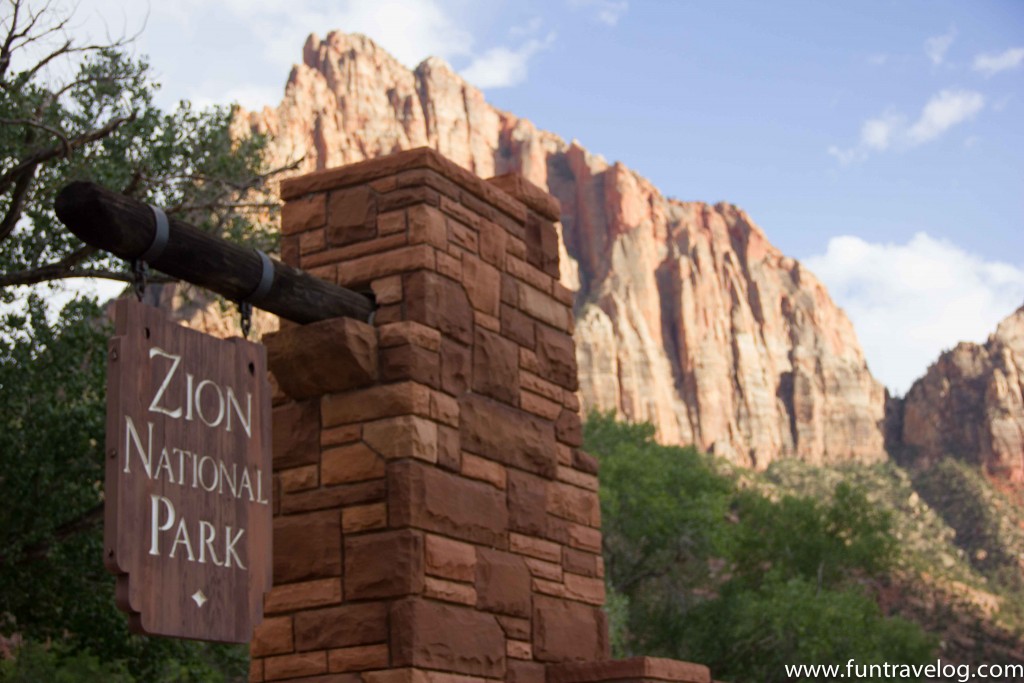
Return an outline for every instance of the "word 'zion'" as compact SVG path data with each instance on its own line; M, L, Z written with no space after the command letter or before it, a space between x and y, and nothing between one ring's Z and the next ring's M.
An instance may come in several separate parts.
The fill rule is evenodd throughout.
M153 442L154 422L148 419L142 433L131 416L125 415L123 474L132 475L132 454L148 479L167 483L179 487L265 505L270 503L264 496L263 474L259 468L225 462L222 458L193 452L184 448L161 446L156 455ZM244 410L233 387L223 388L211 379L205 379L197 383L193 374L185 373L183 392L174 390L183 384L176 376L182 357L153 346L149 351L149 359L160 358L170 361L163 379L148 407L148 412L160 414L174 420L197 421L210 428L221 428L231 433L235 424L240 426L247 439L251 439L252 393L245 391ZM150 494L149 555L175 557L180 555L190 562L211 563L220 567L247 569L237 551L246 529L226 526L221 529L208 520L197 519L194 526L178 513L173 501L165 495Z

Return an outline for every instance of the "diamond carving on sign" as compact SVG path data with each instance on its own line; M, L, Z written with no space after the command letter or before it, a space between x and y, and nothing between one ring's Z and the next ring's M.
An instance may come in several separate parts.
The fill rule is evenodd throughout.
M199 589L190 597L196 602L197 606L201 608L207 601L209 599L205 595L201 589Z

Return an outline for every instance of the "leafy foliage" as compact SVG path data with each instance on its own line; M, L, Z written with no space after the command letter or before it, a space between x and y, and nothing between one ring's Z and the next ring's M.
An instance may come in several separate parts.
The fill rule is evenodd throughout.
M73 301L52 324L39 291L21 285L50 285L83 275L125 281L131 277L117 260L81 243L57 221L52 202L65 183L87 179L140 200L163 206L167 213L222 236L266 249L273 248L268 219L278 206L261 191L274 172L264 168L265 139L258 136L237 140L231 135L232 108L194 109L185 101L169 113L154 106L157 87L145 62L126 53L127 39L91 44L67 31L71 17L47 2L36 9L27 0L0 0L0 303L16 313L7 315L0 333L0 494L6 503L0 512L0 632L26 640L16 665L6 666L3 676L58 681L71 670L116 680L122 675L145 681L234 680L245 676L246 649L131 636L113 602L113 578L103 570L101 540L104 377L107 332L94 302Z
M65 680L104 680L102 672L122 672L143 681L225 681L242 676L246 670L246 649L129 635L125 617L115 607L113 578L103 569L101 528L102 502L105 367L108 330L98 307L91 301L76 300L67 305L53 326L47 322L44 300L33 295L24 315L7 315L5 322L10 338L0 340L0 487L5 503L0 509L0 631L29 639L29 661L4 673L14 680L52 680L48 675L32 679L34 667L59 667L70 656L72 670L92 671L90 656L98 659L97 677ZM32 642L57 642L55 652L43 655ZM25 368L34 369L27 382Z
M592 414L585 425L585 447L601 461L601 497L615 655L643 654L669 656L709 664L717 677L735 680L783 680L785 663L834 663L848 659L922 662L931 657L936 643L917 626L900 618L885 618L863 583L890 570L897 562L898 546L892 535L890 514L870 503L862 489L840 482L825 502L803 496L787 495L771 497L750 484L750 478L697 451L657 445L650 425L617 424L612 417Z
M48 7L35 12L21 0L6 0L0 47L0 301L10 303L16 295L10 287L83 276L128 280L129 276L113 258L83 244L58 222L52 207L59 189L72 180L90 180L143 201L160 205L171 215L231 238L269 247L273 236L252 220L276 210L276 204L257 192L271 174L263 170L265 139L257 136L235 141L229 133L233 110L223 106L197 112L186 102L167 114L152 104L158 86L153 82L146 62L127 55L122 41L101 45L81 45L63 34L68 18L56 18ZM78 65L72 77L61 79L52 76L58 65L73 68ZM43 55L16 68L32 50Z

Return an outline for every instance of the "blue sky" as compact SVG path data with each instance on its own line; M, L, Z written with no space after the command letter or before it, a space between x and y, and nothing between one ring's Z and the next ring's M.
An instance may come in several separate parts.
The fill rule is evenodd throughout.
M983 341L998 321L1024 302L1024 2L865 1L852 3L778 1L712 2L612 0L491 1L447 0L181 0L151 4L136 50L147 54L164 85L161 97L167 106L184 97L205 104L237 100L247 107L278 103L291 65L300 59L304 36L336 29L367 33L410 67L430 54L444 58L499 106L638 171L670 196L686 200L727 201L745 208L781 250L806 262L853 319L874 374L899 393L943 350L962 340ZM84 0L79 4L80 32L96 34L102 18L111 30L139 28L148 5L124 0Z

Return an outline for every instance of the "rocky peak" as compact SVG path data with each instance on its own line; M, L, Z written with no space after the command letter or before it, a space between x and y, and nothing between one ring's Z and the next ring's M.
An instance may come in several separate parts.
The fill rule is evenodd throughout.
M1024 482L1024 306L1001 322L984 345L964 342L944 353L910 389L902 404L902 443L911 459L919 465L927 466L948 455L979 465L992 477L1021 486Z
M339 165L427 144L482 177L518 172L561 200L562 281L576 292L576 342L584 407L612 411L631 420L651 420L663 442L692 444L724 454L735 462L761 468L780 457L793 456L814 462L883 458L884 389L870 376L850 322L815 277L776 249L746 213L732 205L670 200L637 172L606 160L487 103L480 90L467 83L442 61L431 57L410 72L367 37L333 32L323 40L311 35L303 49L303 63L293 68L280 106L241 116L238 129L273 133L272 160L282 162L302 158L299 173Z

